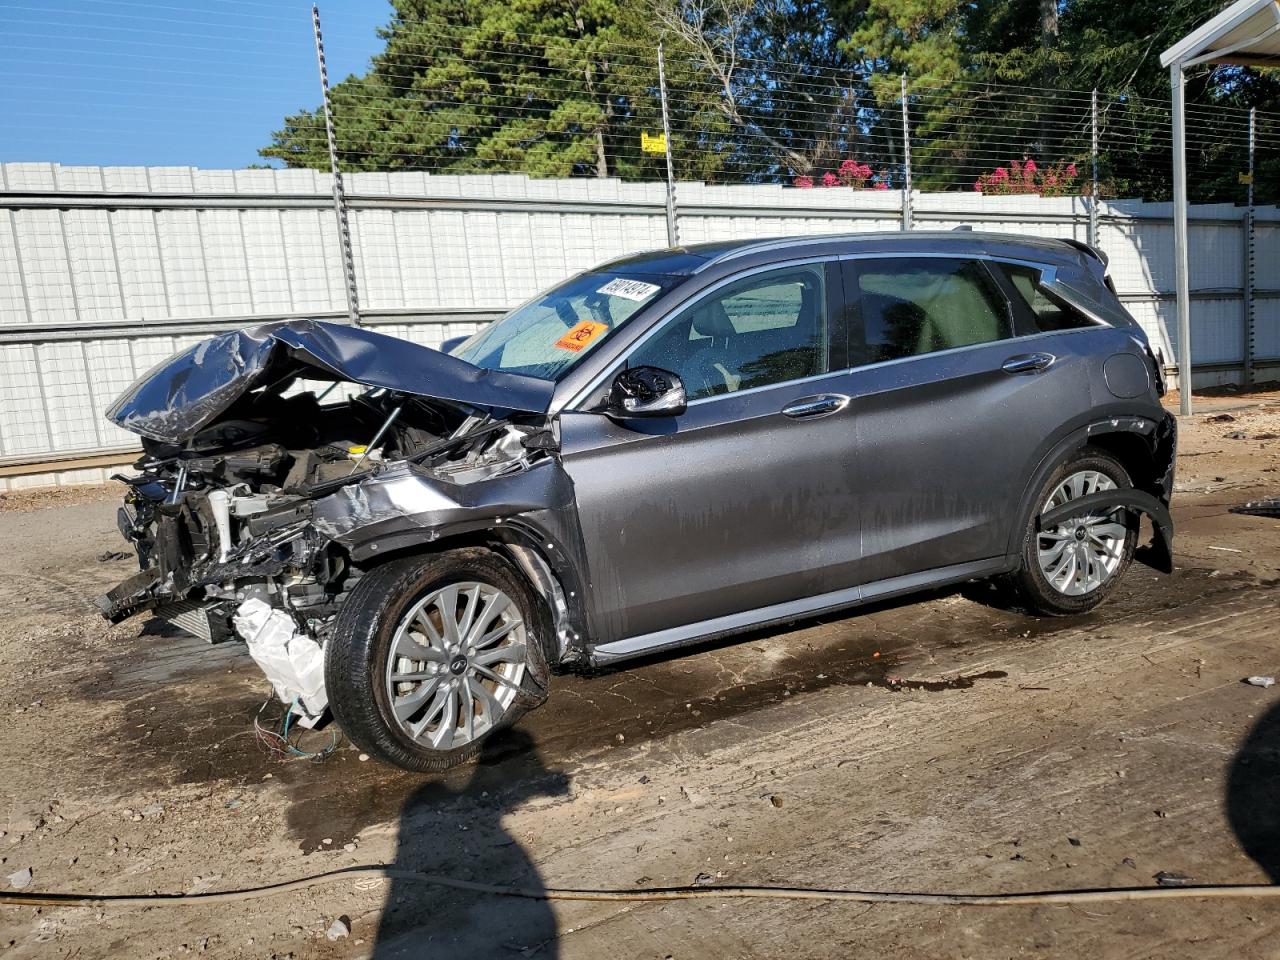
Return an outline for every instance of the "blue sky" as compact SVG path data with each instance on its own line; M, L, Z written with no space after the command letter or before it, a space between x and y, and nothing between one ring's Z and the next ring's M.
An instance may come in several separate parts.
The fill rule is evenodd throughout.
M256 155L288 112L320 104L309 0L67 0L0 0L0 160L102 165L190 165L211 168L241 167L264 161ZM319 0L331 83L363 68L381 45L375 31L392 16L388 0Z

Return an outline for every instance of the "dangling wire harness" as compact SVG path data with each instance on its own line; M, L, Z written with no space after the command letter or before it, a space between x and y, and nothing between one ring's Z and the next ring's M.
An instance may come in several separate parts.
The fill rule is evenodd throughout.
M256 740L264 752L280 761L305 760L315 763L321 763L328 759L337 749L339 738L336 730L329 730L330 741L328 745L316 751L305 750L300 746L304 734L292 726L295 713L298 707L298 698L294 700L280 720L278 730L269 729L262 723L264 711L276 701L270 695L258 710L253 722Z

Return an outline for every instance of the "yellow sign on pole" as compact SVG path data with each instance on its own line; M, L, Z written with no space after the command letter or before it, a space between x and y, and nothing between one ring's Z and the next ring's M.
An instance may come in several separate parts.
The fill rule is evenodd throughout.
M1238 174L1238 182L1242 185L1250 185L1253 181L1253 177L1252 173L1246 172L1242 172Z
M661 133L654 135L641 131L641 149L643 153L664 155L667 147L666 138L665 134Z

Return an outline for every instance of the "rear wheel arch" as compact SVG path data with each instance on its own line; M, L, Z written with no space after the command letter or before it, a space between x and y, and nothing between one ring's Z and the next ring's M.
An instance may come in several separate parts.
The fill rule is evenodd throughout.
M1133 560L1139 529L1134 515L1111 501L1104 507L1085 506L1086 514L1065 517L1047 528L1041 526L1041 517L1065 512L1075 500L1092 501L1090 494L1102 497L1132 489L1132 480L1123 464L1109 452L1094 444L1085 444L1058 462L1034 493L1035 508L1022 533L1019 562L1007 580L1025 605L1038 614L1057 616L1088 612L1108 597Z
M1100 449L1114 457L1126 470L1134 487L1145 492L1159 493L1159 470L1150 438L1129 430L1113 430L1108 432L1095 432L1088 437L1088 445Z
M1086 447L1097 448L1118 460L1125 469L1135 489L1161 497L1165 496L1162 487L1164 466L1157 454L1158 423L1147 418L1131 416L1096 422L1074 430L1054 444L1039 461L1024 484L1017 508L1016 521L1009 531L1006 554L1012 565L1020 555L1026 526L1041 506L1035 500L1035 495L1054 471Z

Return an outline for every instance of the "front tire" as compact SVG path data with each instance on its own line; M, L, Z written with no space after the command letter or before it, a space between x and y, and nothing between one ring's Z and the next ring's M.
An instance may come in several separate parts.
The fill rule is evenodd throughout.
M1010 578L1021 600L1036 613L1053 616L1076 615L1092 610L1109 596L1133 560L1139 527L1124 508L1102 511L1043 530L1038 529L1038 516L1079 497L1111 489L1131 488L1132 482L1121 462L1097 448L1084 447L1056 469L1035 493L1034 505L1022 545L1020 569Z
M341 608L325 649L325 680L330 706L339 725L354 744L372 755L409 771L438 772L473 758L487 740L543 701L548 670L542 651L544 617L541 604L522 578L502 558L484 549L462 549L392 561L362 577Z

